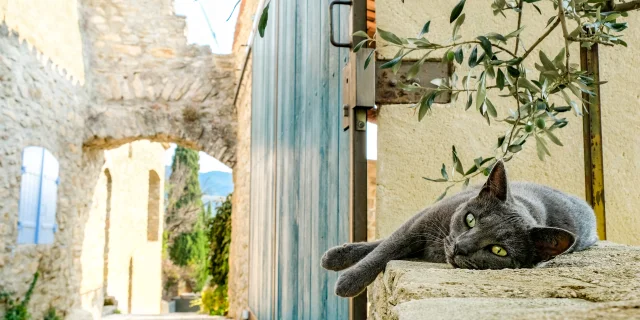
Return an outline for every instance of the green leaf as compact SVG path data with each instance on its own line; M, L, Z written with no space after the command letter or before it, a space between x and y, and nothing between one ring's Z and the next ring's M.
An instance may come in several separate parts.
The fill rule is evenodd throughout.
M381 37L383 39L388 42L393 43L398 45L402 45L403 44L400 38L393 33L391 32L386 31L382 29L378 28L378 33Z
M546 25L545 28L549 26L557 17L557 15L553 15L550 19L549 17L549 20L548 20Z
M509 145L508 150L509 152L516 153L522 150L522 146L517 144L514 144L510 146Z
M542 14L542 13L540 9L537 5L533 4L533 7L538 11L541 16ZM524 1L528 2L527 0ZM538 1L540 0L535 0Z
M487 98L485 101L486 107L487 105L487 110L489 114L491 117L496 118L497 116L497 112L495 107L489 99Z
M488 38L496 41L506 43L507 41L507 40L503 35L493 32L489 33L487 35Z
M542 140L539 136L535 135L536 142L536 146L537 154L540 160L544 160L545 154L547 155L551 155L550 154L545 144L544 140Z
M400 63L403 57L404 57L403 52L404 54L403 49L398 50L398 51L393 59L387 62L380 66L380 69L385 69L394 67L396 64Z
M454 25L453 31L452 34L452 38L455 40L460 27L464 22L466 18L466 14L463 13L456 21L456 22Z
M422 38L423 36L429 32L430 22L431 21L427 21L425 25L423 27L421 31L418 36L418 38Z
M473 100L472 95L470 92L468 98L467 103L465 109L465 111L469 109L472 104Z
M562 112L566 112L571 110L573 108L570 106L558 106L560 107L555 107L554 106L553 111Z
M407 80L414 79L420 70L420 69L426 60L429 54L430 53L426 53L421 59L414 63L407 73L406 76Z
M470 180L469 178L466 178L463 184L463 189L466 189L468 187Z
M456 60L458 64L462 64L464 56L463 53L462 47L458 47L458 48L455 52L455 60Z
M424 177L423 178L423 179L433 182L444 182L448 181L448 180L440 178L439 179L435 179Z
M470 55L468 62L469 67L473 68L473 67L477 66L478 63L476 59L477 59L477 46L476 48L475 46Z
M607 22L603 24L608 27L610 29L617 32L620 32L626 29L628 26L626 22L620 23L615 23Z
M456 151L455 146L452 146L452 157L454 165L456 171L461 174L464 175L464 172L463 167L459 158Z
M447 172L446 166L443 162L441 170L441 174L444 179L449 180L449 178Z
M462 13L465 3L466 0L460 0L460 1L454 8L451 13L450 18L450 23L451 23L457 19L460 15Z
M430 110L433 103L435 99L436 93L436 91L432 91L428 93L427 93L421 98L420 103L420 107L418 113L418 117L419 121L421 121L429 110Z
M533 93L539 93L541 92L540 88L533 83L528 79L524 77L521 77L519 81L519 86L527 89Z
M356 32L352 35L355 37L363 37L369 39L369 35L365 32L361 30Z
M501 69L498 69L497 77L496 79L496 83L497 87L501 90L503 90L505 83L505 78L504 74Z
M487 56L492 57L493 55L492 51L492 47L491 43L488 38L487 38L484 36L478 36L477 38L480 42L480 44Z
M268 20L268 13L270 2L264 7L264 8L261 15L258 26L258 29L260 37L263 38L264 36Z
M546 71L547 70L555 70L556 68L554 64L546 55L541 49L539 52L539 57Z
M559 146L563 146L563 145L559 139L549 130L545 130L545 132L550 140L554 143Z
M369 54L365 61L364 65L364 69L368 69L366 68L368 67L370 63L372 58L375 51L376 50L372 50Z
M523 25L522 27L506 35L505 38L508 39L518 36L524 29L525 28Z
M473 173L477 171L478 169L477 165L473 165L464 175L466 176Z
M361 30L359 31L357 31L353 33L353 36L356 37L361 37L369 39L369 35L365 32Z
M511 66L508 66L507 69L508 72L512 77L517 78L520 76L520 71L518 69Z
M443 193L436 199L436 203L437 202L443 199L446 195L451 186L450 186L448 187L447 187Z
M363 40L356 45L353 49L353 51L354 53L359 51L359 50L370 40L366 39L364 40Z
M480 77L480 82L479 80L477 91L478 89L476 96L476 108L479 110L484 103L486 98L486 76L484 72L483 72Z
M506 136L501 136L498 138L497 147L497 148L501 147L504 143L506 139Z

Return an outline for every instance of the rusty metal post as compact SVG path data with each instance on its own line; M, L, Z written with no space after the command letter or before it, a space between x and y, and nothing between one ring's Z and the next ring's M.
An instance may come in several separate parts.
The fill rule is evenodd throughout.
M594 88L595 96L590 96L584 92L582 97L585 102L586 111L583 118L584 160L585 174L585 182L586 200L593 208L596 216L598 233L600 240L606 240L606 224L604 178L602 136L601 113L599 62L598 44L594 44L589 48L580 47L580 51L581 69L587 72L593 79L596 84Z

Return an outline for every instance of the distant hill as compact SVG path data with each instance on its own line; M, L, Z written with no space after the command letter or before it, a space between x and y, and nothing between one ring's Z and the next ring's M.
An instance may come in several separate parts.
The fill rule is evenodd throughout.
M204 173L200 173L199 178L200 186L203 193L203 201L205 205L211 202L214 208L217 207L217 202L222 201L231 193L233 192L233 184L232 173L228 172L214 171ZM171 166L167 166L165 172L167 182L171 174Z

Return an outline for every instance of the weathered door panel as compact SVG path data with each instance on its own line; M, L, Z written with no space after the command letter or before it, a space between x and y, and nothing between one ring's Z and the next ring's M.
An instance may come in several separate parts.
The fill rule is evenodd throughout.
M333 48L329 42L328 0L274 0L270 6L270 19L265 38L257 39L253 59L252 168L250 299L249 303L253 313L260 319L340 319L348 317L348 301L335 296L332 290L338 275L320 268L320 258L326 249L348 241L348 134L342 131L341 88L341 71L345 64L348 50ZM334 25L344 40L348 35L342 27L347 27L347 8L335 16Z

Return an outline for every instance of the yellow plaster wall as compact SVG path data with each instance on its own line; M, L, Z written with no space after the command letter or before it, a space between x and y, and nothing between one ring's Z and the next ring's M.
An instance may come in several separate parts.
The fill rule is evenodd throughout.
M67 77L84 84L84 62L79 22L78 5L77 0L0 0L0 22L5 22L9 29L17 33L21 39L26 40L30 46L34 46L39 53L43 55L42 60L50 59L54 64L54 68L61 72L66 71Z
M133 258L132 288L131 296L132 314L159 314L161 310L161 267L162 223L158 229L158 241L148 241L147 229L149 190L149 171L154 170L160 178L160 188L158 196L161 201L158 214L159 221L163 222L164 177L165 173L164 162L164 148L162 144L141 140L105 152L105 163L95 189L89 219L85 227L85 233L81 259L82 267L82 282L81 289L83 309L93 313L95 319L99 319L103 301L105 223L107 202L107 179L103 171L108 169L112 179L108 257L107 295L115 297L118 303L118 309L128 314L129 284L129 261Z

